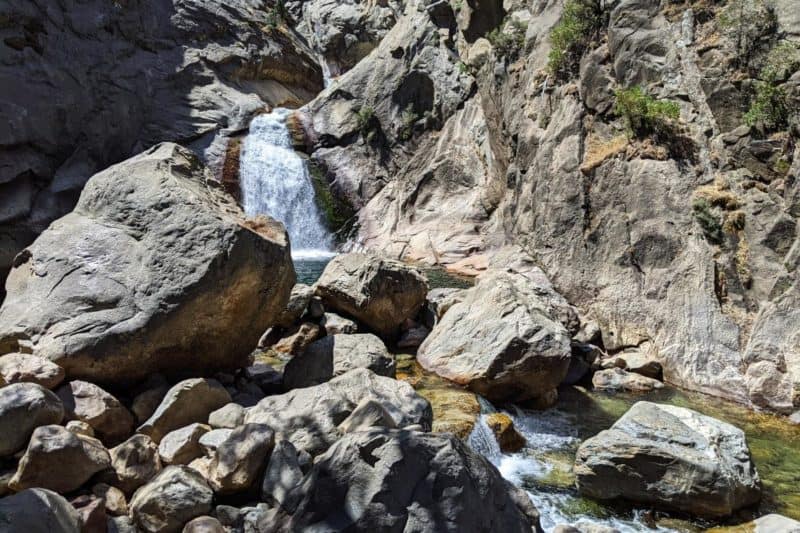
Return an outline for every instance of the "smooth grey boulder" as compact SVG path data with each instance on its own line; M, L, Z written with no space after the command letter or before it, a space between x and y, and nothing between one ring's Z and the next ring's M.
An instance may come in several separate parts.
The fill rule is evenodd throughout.
M356 368L366 368L379 375L395 378L396 364L394 355L389 352L380 338L371 334L341 334L325 337L309 345L303 353L289 360L284 370L284 386L288 389L306 387L322 383Z
M157 446L150 437L140 434L136 434L114 448L110 450L113 473L108 475L108 482L129 495L147 482L161 471L161 463Z
M800 532L800 522L796 520L777 514L772 513L760 517L742 526L743 530L754 533L796 533Z
M424 303L428 288L427 280L420 271L397 261L393 261L358 253L340 254L329 262L316 285L316 294L322 298L326 308L351 316L368 327L382 337L392 339L399 333L399 329L404 321L415 317Z
M49 489L61 493L70 492L80 487L95 474L104 470L110 466L111 462L108 452L101 442L92 438L72 433L61 426L48 425L37 428L33 433L27 448L9 485L16 491L37 487Z
M19 383L0 388L0 457L8 456L24 448L34 430L40 426L60 423L64 416L64 408L58 397L53 393L40 385L32 383Z
M574 468L578 490L585 496L601 500L621 499L679 511L702 517L725 517L737 510L757 503L761 497L761 483L742 431L734 426L684 408L639 401L609 429L585 441L577 452Z
M493 401L515 401L554 398L554 391L566 376L571 357L570 336L563 324L555 317L551 306L542 294L550 287L545 278L542 282L532 277L501 271L490 271L480 277L476 286L463 292L463 301L453 304L419 348L417 359L424 368L470 389Z
M234 429L224 428L222 429L214 429L203 434L198 441L203 452L206 456L213 457L213 456L217 449L230 435Z
M341 436L337 426L348 417L363 400L372 399L381 403L399 427L420 424L426 432L431 429L433 415L429 402L417 394L409 384L386 377L378 376L366 369L357 369L317 386L295 389L285 394L266 397L248 411L245 419L246 423L264 423L276 432L276 439L289 440L297 449L315 456L324 451Z
M453 435L382 429L345 435L324 454L316 459L310 472L292 492L296 505L286 525L289 530L315 529L327 524L336 524L336 529L357 532L408 530L423 532L470 532L493 531L529 533L539 526L529 515L528 508L521 510L510 493L518 489L511 488L491 463L474 452Z
M245 491L255 484L263 472L274 446L274 433L268 426L261 424L245 424L233 430L224 441L218 445L209 466L208 477L209 483L216 493L223 494L231 494Z
M69 379L81 378L94 382L129 382L159 371L211 370L244 366L261 333L272 324L284 307L295 280L285 229L267 217L247 221L231 197L207 181L207 171L192 152L175 144L163 143L91 177L74 211L52 224L23 254L7 279L7 296L0 310L0 352L24 350L47 358L63 367Z
M305 312L309 304L314 293L314 288L306 284L298 283L292 289L287 303L284 309L279 316L276 323L283 328L289 328L299 321Z
M150 482L139 489L134 495L130 503L130 514L137 526L148 533L179 533L186 523L195 518L209 513L212 507L213 493L201 475L191 468L184 466L169 466Z
M183 528L182 533L226 533L226 531L221 524L216 518L209 516L202 516L194 519L187 523Z
M203 455L203 450L199 442L202 436L209 432L212 428L208 425L195 423L182 428L172 431L163 437L158 447L158 451L162 462L167 465L178 464L188 464L193 460Z
M645 392L663 388L664 384L657 380L637 373L631 372L616 367L596 372L592 377L592 384L595 389L619 391L620 390L632 392Z
M349 433L368 429L372 427L383 427L393 429L397 427L396 423L383 405L376 401L365 397L356 407L353 411L337 428L343 433Z
M243 423L245 414L245 408L238 404L234 403L230 403L209 414L208 422L211 427L216 429L225 428L234 428L241 425Z
M618 367L653 379L660 380L663 374L662 365L654 358L649 356L641 350L626 350L609 358L611 364Z
M29 354L12 353L0 356L0 386L22 382L36 383L48 389L55 389L64 379L64 369L44 358Z
M79 533L81 529L78 513L64 497L50 490L41 488L30 488L13 495L0 499L0 527L4 524L13 527L7 531L17 531L29 533Z
M326 335L331 336L339 334L352 334L357 333L358 329L357 323L334 313L325 312L320 322L320 326L325 330Z
M298 451L289 441L279 440L275 444L271 454L262 480L261 495L263 501L280 506L287 512L292 512L294 508L294 501L290 495L295 488L302 480L305 474L298 460Z
M217 380L200 378L194 378L179 382L169 390L154 413L136 431L149 435L157 444L167 433L194 423L207 423L209 414L231 402L231 395Z
M60 387L56 392L65 407L65 419L82 421L92 426L99 438L109 445L117 444L130 436L133 431L134 418L130 411L113 396L96 385L84 381L74 380Z

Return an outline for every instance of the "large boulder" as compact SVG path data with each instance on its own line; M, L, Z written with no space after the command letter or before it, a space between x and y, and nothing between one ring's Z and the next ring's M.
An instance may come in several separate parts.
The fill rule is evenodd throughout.
M159 442L167 433L194 423L207 423L210 413L231 402L231 395L218 381L211 379L195 378L179 382L169 390L154 413L137 431L149 435L155 442Z
M287 389L306 387L322 383L356 368L366 368L381 376L395 377L396 365L395 358L379 338L371 334L340 334L325 337L313 343L301 354L290 359L284 370L284 384Z
M212 507L213 493L199 473L185 466L170 466L165 469L155 478L136 492L130 503L130 514L137 526L148 533L175 533L181 531L185 523L197 517L208 514Z
M663 388L663 383L655 379L636 373L627 371L617 367L596 372L592 377L592 384L595 389L616 391L621 390L631 392L646 392Z
M50 359L64 368L68 378L85 378L93 382L132 381L157 371L205 370L244 366L261 333L272 324L285 306L295 278L284 228L268 218L247 222L233 200L208 182L206 171L193 153L175 144L164 143L95 175L87 184L74 211L57 221L20 255L6 283L7 297L0 310L0 352L27 351Z
M289 298L285 307L278 318L276 324L284 328L289 328L299 321L305 312L314 294L314 288L306 284L298 283L292 289Z
M251 0L207 1L153 3L141 0L128 0L122 3L91 1L10 0L2 3L3 19L16 21L4 30L3 62L0 66L0 123L5 125L0 142L0 279L4 279L15 256L55 219L71 210L83 185L92 174L163 140L189 145L205 157L216 171L221 169L227 141L240 132L265 105L297 105L313 97L324 85L316 56L294 31L284 31L275 25L272 9L254 9Z
M0 526L5 525L13 526L7 531L18 531L28 533L76 533L80 531L80 523L78 513L68 501L58 494L50 490L39 488L33 488L24 490L15 495L0 499Z
M0 388L0 457L8 456L24 448L34 430L39 426L60 423L64 416L64 408L58 397L52 392L37 384L31 383L19 383Z
M578 489L583 495L602 500L622 499L684 512L703 517L724 517L736 510L757 503L761 496L761 484L742 431L731 425L684 408L639 401L609 429L584 442L578 450L574 468Z
M352 316L383 337L394 338L403 322L416 316L424 303L428 288L427 281L419 270L396 261L387 260L364 254L351 253L339 255L329 262L317 283L316 293L322 298L326 308Z
M84 381L76 380L68 383L57 390L57 394L63 403L67 420L78 420L89 424L103 441L110 445L117 444L126 438L132 433L134 420L130 411L113 396L96 385Z
M270 455L274 446L274 433L268 426L261 424L246 424L233 430L224 442L219 445L216 450L209 468L209 482L211 486L217 493L228 494L245 491L251 487L263 473Z
M357 369L319 385L290 391L284 394L266 397L248 411L244 422L265 424L275 431L277 439L285 439L313 456L324 451L342 435L337 428L338 424L345 420L364 399L372 399L382 404L399 427L418 424L429 431L432 423L432 411L428 401L419 396L408 383L376 375L367 369Z
M22 382L36 383L48 389L53 389L60 384L64 377L64 369L44 358L29 354L11 353L0 357L0 386Z
M529 500L524 509L519 508L511 492L516 490L502 478L496 468L452 435L398 430L376 429L371 431L348 434L315 461L311 471L293 492L292 509L286 509L291 515L287 525L289 530L311 530L332 524L339 530L362 532L402 530L424 532L456 531L465 533L487 531L531 533L538 525Z
M454 304L442 317L419 349L417 359L423 367L495 401L514 401L552 398L556 388L566 376L571 357L570 336L564 325L554 316L553 307L542 294L548 289L552 291L545 279L540 284L536 278L502 271L491 271L481 276L476 286L463 292L463 301Z
M33 433L25 453L19 463L17 471L9 484L15 491L36 487L45 488L62 493L70 492L80 487L95 474L109 467L111 462L108 452L99 440L81 435L77 435L58 425L48 425L37 428Z

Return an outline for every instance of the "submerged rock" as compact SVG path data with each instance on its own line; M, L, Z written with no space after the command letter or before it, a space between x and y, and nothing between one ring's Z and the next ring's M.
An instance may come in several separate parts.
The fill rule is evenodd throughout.
M64 406L56 395L40 385L32 383L19 383L0 388L0 457L5 457L14 453L25 447L33 431L40 426L60 423L64 416Z
M530 399L551 399L556 388L566 376L571 356L570 337L564 326L551 315L551 306L541 295L542 289L528 277L502 272L492 272L483 275L476 286L463 292L463 301L453 304L420 347L417 359L423 367L447 379L463 385L493 401L518 401Z
M620 368L610 368L610 369L598 371L592 377L592 383L595 388L601 390L622 390L632 392L644 392L664 388L663 383L659 381L634 372L629 372Z
M66 499L53 491L41 488L30 488L22 491L15 495L0 499L0 524L13 525L13 530L28 533L78 533L80 529L80 521L78 513Z
M98 440L73 433L60 426L48 425L37 428L33 433L29 444L9 485L16 491L36 487L45 488L62 493L70 492L80 487L95 474L109 467L111 463L109 453Z
M88 182L74 211L51 225L26 251L9 276L6 287L8 294L0 310L0 351L15 351L22 347L63 367L68 378L84 378L94 382L131 381L158 371L208 370L244 366L260 335L281 314L295 280L284 227L266 218L247 222L233 200L208 184L206 172L192 151L166 142L97 174Z
M294 498L292 514L286 526L289 530L312 529L334 524L336 529L358 532L370 532L400 529L434 533L445 531L472 532L488 531L529 533L539 525L531 519L530 503L524 493L518 501L512 494L518 490L509 485L492 465L452 435L383 429L347 434L315 461L311 471L291 493ZM517 501L527 504L524 510L517 506Z
M339 335L327 336L313 343L300 355L293 357L287 364L284 370L284 384L287 389L299 388L318 384L357 368L366 368L378 375L394 377L396 369L395 359L380 339L373 334L341 334Z
M353 317L364 324L384 338L392 338L396 337L403 322L416 316L424 303L428 288L426 279L417 269L396 261L385 260L377 257L355 253L338 255L327 265L317 284L316 292L323 300L325 307Z
M416 393L410 385L390 378L378 376L366 369L357 369L317 386L295 389L285 394L266 397L248 411L244 422L265 424L275 431L277 439L285 439L313 456L323 452L341 436L337 426L348 417L363 400L372 399L382 404L399 428L418 423L426 430L431 430L432 413L430 404Z
M738 509L757 503L761 496L761 483L742 431L731 425L684 408L639 401L609 429L584 442L578 450L574 467L578 489L583 495L602 500L623 499L684 512L703 517L725 517Z

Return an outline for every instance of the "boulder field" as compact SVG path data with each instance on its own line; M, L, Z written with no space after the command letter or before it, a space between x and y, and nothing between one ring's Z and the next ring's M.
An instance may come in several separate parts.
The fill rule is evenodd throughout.
M794 0L165 0L9 0L0 7L0 302L0 532L23 533L521 532L615 533L618 519L644 527L730 525L754 531L796 531L797 521L773 513L772 496L792 483L771 483L772 463L759 474L743 430L690 409L660 403L675 385L781 415L800 417L800 119L800 18ZM337 250L317 279L298 283L290 236L281 222L252 212L240 170L252 119L262 113L285 117L281 150L292 151L312 203ZM579 443L572 426L558 439L570 441L555 484L538 476L552 444L521 416L563 417L558 404L575 391L633 406L612 423L601 400L603 425ZM560 507L562 498L582 508L599 505L610 521ZM431 266L467 277L445 289ZM551 523L577 514L574 525Z

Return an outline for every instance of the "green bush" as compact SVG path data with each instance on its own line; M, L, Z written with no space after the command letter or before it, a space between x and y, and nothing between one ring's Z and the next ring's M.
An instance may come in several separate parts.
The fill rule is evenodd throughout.
M288 19L288 12L286 8L284 0L276 0L270 8L268 8L266 21L269 28L275 28Z
M331 186L326 178L322 169L315 163L312 160L309 165L309 169L311 180L315 195L315 201L317 205L324 214L324 221L328 229L333 233L339 233L353 222L355 211L347 202L340 198L331 190Z
M744 116L744 121L749 127L754 127L763 132L779 130L787 126L789 112L786 93L782 88L770 82L755 81L755 93L748 110Z
M711 206L707 200L703 198L696 198L692 204L693 215L701 227L707 239L715 243L720 243L723 238L721 218L713 210Z
M627 89L620 89L616 91L615 113L623 118L630 134L640 137L651 135L663 138L674 136L675 132L675 122L679 117L680 109L677 103L669 100L656 99L648 94L638 85Z
M365 140L370 141L374 138L377 128L376 120L373 107L367 106L363 107L359 108L356 114L358 128L362 136Z
M550 32L551 50L548 57L548 69L553 76L560 77L568 77L572 75L585 49L604 24L604 14L600 0L567 0L561 20Z
M785 80L800 67L800 47L795 43L783 41L770 51L760 72L759 78L755 83L755 91L748 110L743 117L745 124L754 127L763 132L776 131L784 128L788 125L789 107L786 93L779 83Z
M492 31L488 33L486 37L492 45L498 57L513 60L518 57L525 44L525 34L527 30L527 24L518 20L512 19L508 25L505 21Z
M413 108L413 104L409 104L401 114L401 126L399 134L400 139L404 141L410 140L413 135L413 131L414 125L420 118Z
M736 50L735 63L737 67L742 68L750 67L752 61L758 50L761 40L774 34L777 23L777 19L771 5L765 0L729 0L725 8L721 10L718 16L718 21L721 29L734 43Z

